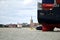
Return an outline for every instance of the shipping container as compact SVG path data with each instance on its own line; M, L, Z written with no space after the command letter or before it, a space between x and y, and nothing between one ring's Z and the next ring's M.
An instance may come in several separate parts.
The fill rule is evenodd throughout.
M54 6L54 4L42 4L43 9L48 9L49 10L53 8Z
M60 21L60 7L53 7L55 8L51 11L58 17L57 20L59 19Z
M60 0L56 0L57 4L60 4Z
M54 0L42 0L42 3L49 4L53 4L54 2Z
M57 9L53 9L53 11L52 10L38 10L38 21L39 23L52 23L52 24L55 24L55 23L60 23L60 14L59 14L60 12ZM42 15L43 13L44 15ZM59 13L58 12L59 12Z

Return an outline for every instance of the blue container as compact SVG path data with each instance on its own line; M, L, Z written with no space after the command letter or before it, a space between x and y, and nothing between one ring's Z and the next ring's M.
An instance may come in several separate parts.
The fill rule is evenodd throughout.
M55 3L54 2L54 0L42 0L42 3L51 4Z

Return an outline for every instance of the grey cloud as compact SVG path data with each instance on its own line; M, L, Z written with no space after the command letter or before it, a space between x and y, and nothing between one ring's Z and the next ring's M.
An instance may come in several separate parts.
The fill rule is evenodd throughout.
M0 23L13 23L22 22L20 23L24 22L27 22L28 23L30 19L31 15L32 16L34 17L32 18L36 20L37 10L36 12L37 6L36 7L37 3L36 5L35 0L32 4L28 5L23 5L23 2L22 4L23 0L1 0L5 2L3 3L2 1L2 4L0 0L0 20L1 18ZM28 21L26 21L26 20L27 20Z

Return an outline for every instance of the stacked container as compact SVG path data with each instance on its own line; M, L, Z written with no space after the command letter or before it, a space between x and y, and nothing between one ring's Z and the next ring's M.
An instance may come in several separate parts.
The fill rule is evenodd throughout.
M60 0L56 0L57 4L60 4Z
M44 10L49 10L53 8L54 6L54 0L42 0L42 6Z
M54 0L42 0L43 5L44 3L47 4L54 4Z

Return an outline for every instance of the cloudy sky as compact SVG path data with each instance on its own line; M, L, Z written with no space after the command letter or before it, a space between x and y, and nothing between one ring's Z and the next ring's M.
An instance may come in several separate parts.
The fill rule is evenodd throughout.
M32 17L34 22L37 22L37 0L0 0L0 24L4 24L15 23L30 23L30 19L32 15ZM41 3L41 0L40 1Z

